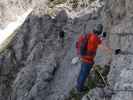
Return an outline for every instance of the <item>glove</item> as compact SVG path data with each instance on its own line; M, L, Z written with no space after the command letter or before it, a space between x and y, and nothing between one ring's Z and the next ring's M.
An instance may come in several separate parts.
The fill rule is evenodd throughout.
M115 51L115 55L117 55L121 53L121 49L116 49Z

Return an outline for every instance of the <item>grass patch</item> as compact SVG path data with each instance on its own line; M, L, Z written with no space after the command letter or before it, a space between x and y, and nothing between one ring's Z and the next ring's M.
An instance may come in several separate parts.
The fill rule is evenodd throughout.
M70 96L66 99L64 100L81 100L81 96L76 93L75 90L76 89L72 89L70 92Z
M89 3L95 2L97 0L89 0Z
M76 93L75 90L76 89L72 89L70 92L70 94L69 98L65 99L68 100L81 100L82 96L83 96L88 93L89 93L90 90L99 86L100 86L104 87L105 85L102 79L99 74L96 70L93 70L90 74L90 75L86 81L85 86L87 89L87 91L85 91L81 94ZM106 78L108 74L105 73L108 73L109 70L105 69L107 68L110 66L106 67L108 66L106 65L103 67L99 65L95 65L95 69L97 69L103 76L106 81Z
M93 80L90 76L86 82L86 86L88 90L88 91L96 87L96 85L98 81L98 77L97 77L94 79Z
M86 80L86 85L87 91L85 91L80 94L75 91L75 89L73 89L71 90L69 95L71 95L66 99L64 100L81 100L84 95L88 93L91 89L95 88L96 86L97 81L91 78L90 79L88 78L87 82Z
M68 3L72 4L72 8L75 9L78 7L79 1L80 0L72 0Z
M57 5L62 4L66 2L66 0L49 0L49 4L48 4L50 8L53 8Z

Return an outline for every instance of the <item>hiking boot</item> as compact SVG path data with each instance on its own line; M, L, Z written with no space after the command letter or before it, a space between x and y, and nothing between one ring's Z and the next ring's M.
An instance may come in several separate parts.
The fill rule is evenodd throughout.
M82 89L78 89L77 87L77 91L81 93L84 93L88 91L88 87L83 87Z

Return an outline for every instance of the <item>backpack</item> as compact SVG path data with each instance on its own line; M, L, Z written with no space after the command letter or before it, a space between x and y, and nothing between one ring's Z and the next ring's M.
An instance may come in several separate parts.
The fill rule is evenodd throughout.
M87 35L84 35L84 37L80 45L80 54L81 56L85 56L87 52L87 49L88 39Z
M81 35L78 40L76 44L77 51L80 56L85 56L87 54L87 50L88 40L88 34L84 35ZM89 34L89 36L90 36L90 35Z

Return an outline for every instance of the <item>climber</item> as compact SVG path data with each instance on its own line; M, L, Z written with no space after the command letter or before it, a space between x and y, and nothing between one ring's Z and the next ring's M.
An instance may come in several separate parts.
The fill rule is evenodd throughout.
M65 33L62 29L59 33L59 38L61 46L62 47L64 47L64 43Z
M99 47L108 52L108 53L112 53L113 50L109 47L107 47L104 45L102 45L102 40L106 37L106 33L103 34L103 39L101 35L102 35L103 28L102 24L98 24L93 30L94 31L87 34L80 35L78 41L76 43L77 53L81 61L81 68L78 79L77 80L77 85L76 87L79 92L81 92L87 89L84 86L85 81L87 77L88 76L91 69L94 64L94 60L96 53L98 47ZM115 54L119 53L118 50L115 50Z

